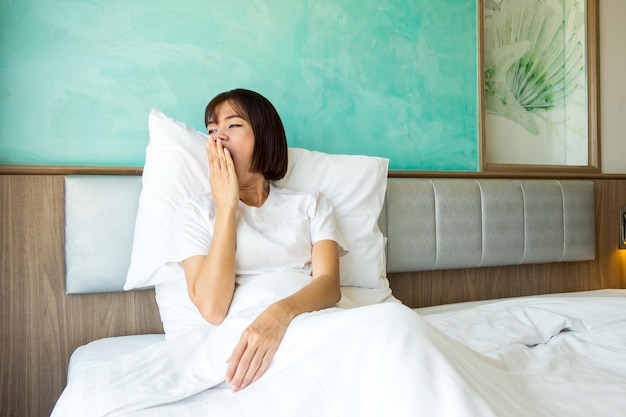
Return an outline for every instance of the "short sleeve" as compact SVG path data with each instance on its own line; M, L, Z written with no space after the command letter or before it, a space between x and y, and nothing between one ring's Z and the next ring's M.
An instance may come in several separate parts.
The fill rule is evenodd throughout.
M181 262L189 257L201 255L206 256L208 252L212 238L214 205L212 200L208 195L204 195L199 198L191 199L183 203L178 210L175 216L171 242L170 243L166 262Z
M319 241L324 240L334 240L339 246L340 252L340 256L347 254L349 250L342 235L337 223L334 211L330 203L327 199L321 192L317 191L313 195L314 200L313 209L309 215L311 224L311 243L314 244Z

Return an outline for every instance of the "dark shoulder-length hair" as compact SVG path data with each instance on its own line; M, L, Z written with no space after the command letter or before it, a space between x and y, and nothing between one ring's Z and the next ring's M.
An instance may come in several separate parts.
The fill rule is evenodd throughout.
M266 180L275 181L281 179L286 174L288 163L288 154L285 130L278 112L270 101L260 94L250 90L242 89L235 89L218 94L210 101L205 110L205 126L207 126L210 120L215 120L217 107L224 102L229 102L237 114L250 123L254 137L254 145L250 168L252 172L261 173Z

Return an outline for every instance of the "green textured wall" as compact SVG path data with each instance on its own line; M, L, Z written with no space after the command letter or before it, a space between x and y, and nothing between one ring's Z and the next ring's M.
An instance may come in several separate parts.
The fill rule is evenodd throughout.
M389 157L391 169L448 170L478 171L477 0L397 0L386 2L375 0L219 0L72 0L0 0L0 164L89 165L142 166L148 138L147 117L152 107L202 130L203 107L214 94L237 86L257 90L271 100L282 114L290 145L333 153L356 153Z

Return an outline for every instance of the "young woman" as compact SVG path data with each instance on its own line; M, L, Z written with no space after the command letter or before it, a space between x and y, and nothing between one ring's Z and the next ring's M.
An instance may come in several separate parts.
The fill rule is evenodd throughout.
M238 279L253 279L260 275L281 273L289 280L291 275L312 277L309 283L291 295L270 305L245 330L228 361L226 380L236 392L261 377L268 367L291 321L300 314L334 306L340 299L339 257L345 246L337 228L332 208L322 194L297 192L274 187L271 182L282 178L287 170L287 144L282 122L274 106L264 97L253 91L238 89L219 94L208 105L205 112L205 121L208 131L207 151L209 163L211 192L188 201L177 214L174 258L182 262L187 282L189 296L205 320L218 326L228 314Z

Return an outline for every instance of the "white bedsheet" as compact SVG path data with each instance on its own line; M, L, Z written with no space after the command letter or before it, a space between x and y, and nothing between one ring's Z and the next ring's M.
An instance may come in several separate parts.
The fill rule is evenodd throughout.
M222 384L226 358L247 322L245 318L234 319L218 330L203 330L173 341L156 343L102 364L93 364L76 369L52 416L130 415L135 416L247 416L258 415L287 416L547 416L619 416L626 407L626 295L618 292L612 297L603 296L511 299L468 308L420 316L407 308L394 303L348 310L333 310L305 315L296 319L290 327L272 365L264 377L244 390L234 394Z
M512 299L477 306L464 311L452 311L439 314L423 315L425 319L457 340L463 340L465 344L497 361L503 369L521 376L533 401L540 402L544 411L542 415L567 416L626 416L626 290L611 290L552 297L530 297L522 299Z

